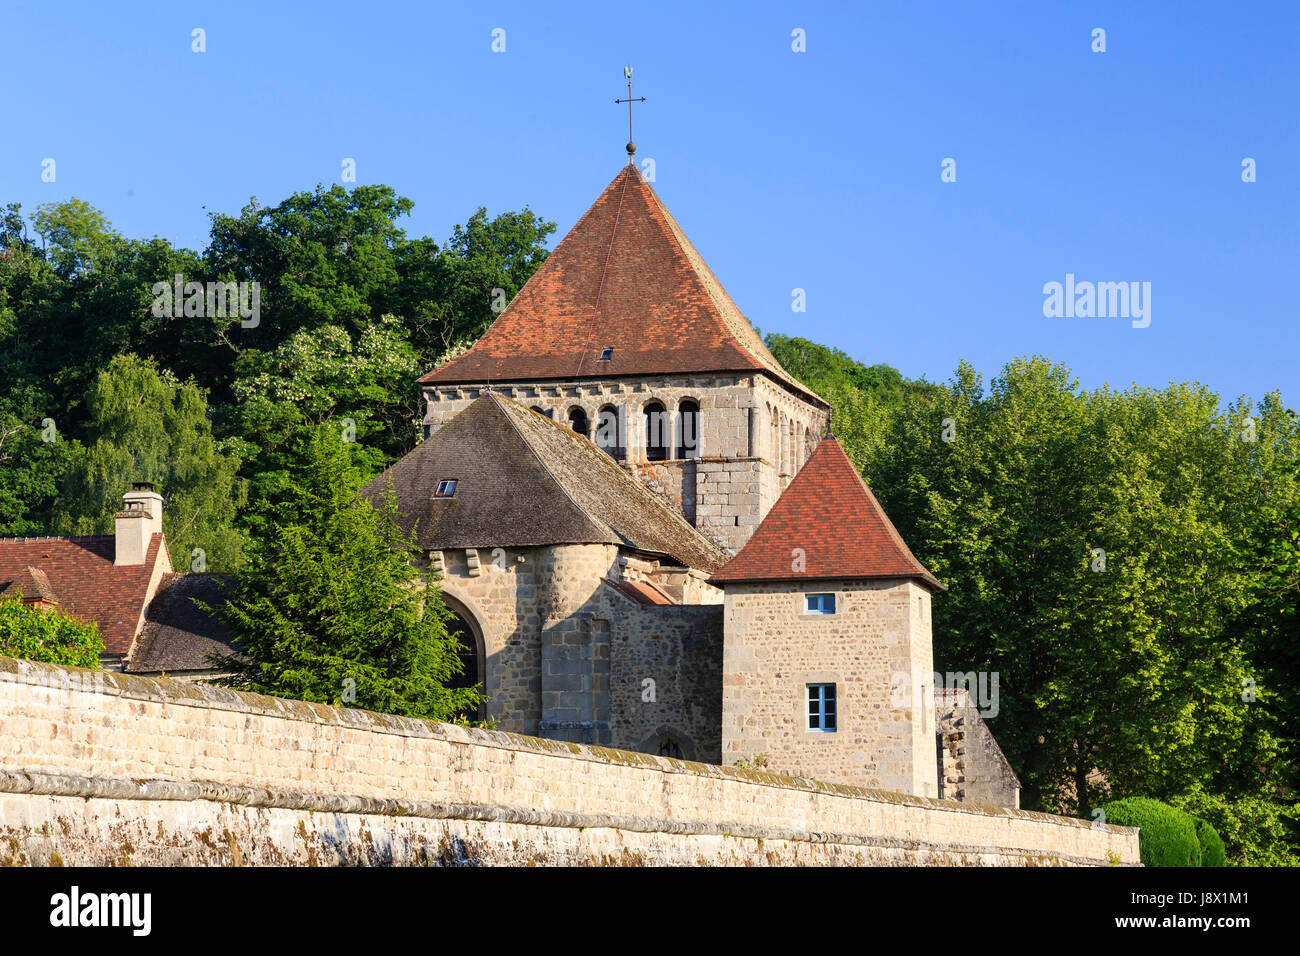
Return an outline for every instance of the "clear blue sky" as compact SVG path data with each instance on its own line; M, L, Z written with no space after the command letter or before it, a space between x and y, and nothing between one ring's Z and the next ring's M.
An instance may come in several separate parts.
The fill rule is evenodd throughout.
M407 231L442 239L481 204L492 214L528 205L567 231L625 161L624 63L635 65L638 155L656 160L656 188L738 304L762 330L802 335L915 376L946 380L962 357L989 376L1012 356L1039 353L1071 365L1085 387L1201 380L1228 397L1279 388L1294 407L1300 400L1296 303L1300 295L1300 3L983 3L815 4L797 3L245 3L5 3L0 38L7 79L0 150L0 201L34 205L75 196L99 206L122 232L202 248L209 209L234 213L255 194L264 204L339 178L343 157L355 157L359 183L387 183L417 203ZM1044 318L1042 286L1069 273L1081 280L1151 282L1151 326L1136 330L1123 318ZM1241 182L1242 158L1257 160L1257 183ZM207 53L191 53L192 28L205 29ZM807 313L791 312L793 288L806 289ZM957 182L940 182L944 158L957 160ZM41 182L43 158L57 160L57 182ZM1106 29L1106 53L1091 52L1093 28ZM806 53L791 51L793 29L806 30ZM506 52L491 52L493 29L505 29Z

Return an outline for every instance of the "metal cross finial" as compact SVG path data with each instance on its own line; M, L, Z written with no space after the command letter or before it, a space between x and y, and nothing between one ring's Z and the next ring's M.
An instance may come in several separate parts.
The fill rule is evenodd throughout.
M616 104L621 104L625 102L628 104L629 124L629 140L626 147L629 165L633 165L633 157L636 150L636 146L632 139L632 102L645 102L646 97L635 98L631 96L632 77L633 71L631 65L624 67L624 75L627 80L628 90L628 99L616 98Z

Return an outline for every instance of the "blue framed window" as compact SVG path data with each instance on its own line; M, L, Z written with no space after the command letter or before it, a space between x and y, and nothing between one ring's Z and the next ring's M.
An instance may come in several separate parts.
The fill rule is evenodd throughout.
M806 613L813 614L834 614L836 609L835 593L811 593L805 595L806 607Z
M807 693L808 731L835 732L837 725L836 698L836 685L832 683L824 684L807 684Z

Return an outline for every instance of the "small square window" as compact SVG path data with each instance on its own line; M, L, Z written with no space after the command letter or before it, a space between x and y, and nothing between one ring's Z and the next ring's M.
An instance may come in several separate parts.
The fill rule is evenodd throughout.
M835 593L816 593L805 595L806 614L834 614L836 609Z
M457 480L441 480L439 483L435 492L435 497L450 497L454 495L455 489L457 484Z
M808 684L808 727L809 731L836 732L836 685L832 683L825 684Z
M601 353L600 360L607 361L612 359L613 347L605 347Z

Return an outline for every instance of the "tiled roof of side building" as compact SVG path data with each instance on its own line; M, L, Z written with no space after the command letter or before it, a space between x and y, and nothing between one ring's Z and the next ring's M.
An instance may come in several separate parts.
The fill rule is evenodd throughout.
M635 166L625 166L471 350L421 378L421 383L452 384L720 372L758 372L767 374L821 407L827 403L781 367ZM613 349L607 361L600 358L605 348Z
M124 670L129 673L205 671L219 666L211 657L239 656L232 647L229 633L217 618L194 602L199 601L215 609L224 599L223 576L207 574L172 574L165 575L147 611L139 642Z
M41 569L28 566L16 577L6 585L0 588L0 598L20 593L24 602L43 601L52 604L57 604L57 598L46 574Z
M27 567L43 571L60 609L82 619L97 621L108 654L125 654L129 651L141 618L151 578L161 550L166 548L163 534L153 534L144 564L138 565L114 566L115 537L111 535L67 537L0 539L0 591L27 578Z
M406 531L415 525L419 547L424 550L540 546L571 543L610 543L647 554L664 555L685 566L709 572L723 565L728 557L588 439L512 400L490 392L482 396L363 489L363 495L375 501L391 481ZM435 494L443 480L456 480L454 493L444 498Z
M727 565L711 576L710 583L888 578L915 578L934 591L945 587L915 558L835 438L824 438L741 550Z

